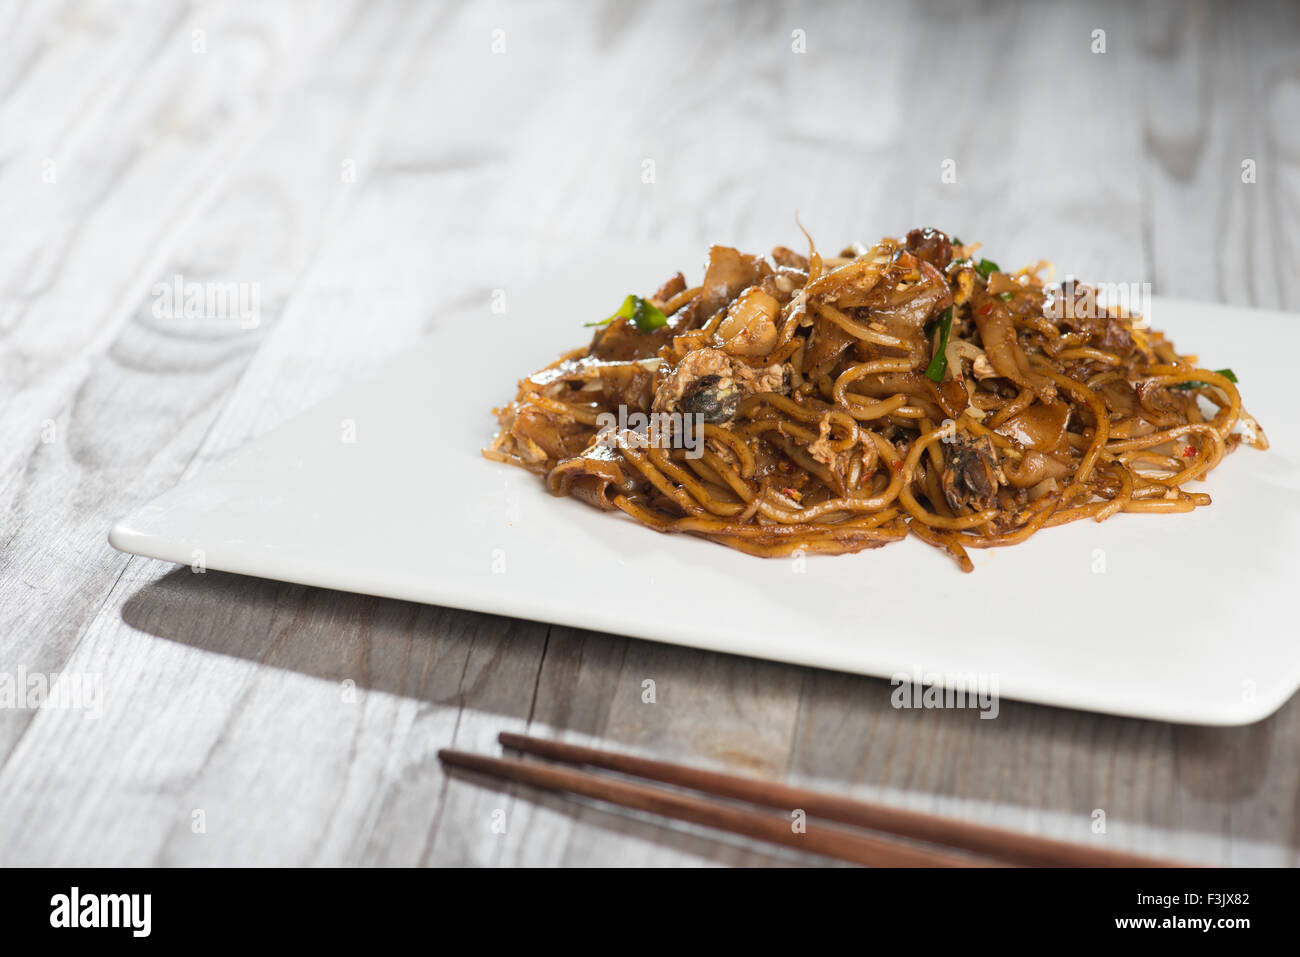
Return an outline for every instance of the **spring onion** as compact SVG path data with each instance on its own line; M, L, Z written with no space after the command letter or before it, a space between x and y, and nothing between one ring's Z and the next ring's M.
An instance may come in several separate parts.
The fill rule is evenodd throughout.
M616 312L604 321L583 324L587 326L602 326L610 323L617 318L631 319L642 332L651 332L666 325L668 320L665 314L648 300L634 294L629 294Z
M946 352L951 329L953 314L953 307L948 307L938 321L939 334L939 342L934 356L925 371L925 375L933 381L941 382L945 375L947 363Z

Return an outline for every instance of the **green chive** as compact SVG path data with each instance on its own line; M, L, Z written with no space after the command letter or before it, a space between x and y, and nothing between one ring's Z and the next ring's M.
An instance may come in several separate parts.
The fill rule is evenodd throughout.
M998 294L997 298L1004 302L1010 302L1014 297L1014 293L1009 291Z
M987 279L992 273L1000 271L1000 267L994 262L983 257L976 266L976 269Z
M667 319L664 313L647 300L634 294L629 294L616 312L608 318L602 321L583 324L588 327L607 325L617 318L631 319L642 332L651 332L667 324Z
M949 339L953 315L953 310L951 306L944 311L939 321L940 337L938 347L934 356L925 371L925 375L937 383L943 380L946 370L946 349Z

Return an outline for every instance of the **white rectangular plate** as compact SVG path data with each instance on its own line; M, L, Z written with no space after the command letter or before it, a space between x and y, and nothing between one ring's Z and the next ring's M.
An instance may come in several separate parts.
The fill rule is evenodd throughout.
M663 535L571 500L552 499L536 476L480 457L496 425L488 410L512 398L516 381L590 336L581 323L609 314L629 291L646 292L674 270L700 259L653 250L616 254L509 298L508 314L446 319L435 335L372 381L350 388L134 512L113 528L109 542L123 551L188 565L200 549L209 568L300 583L541 620L708 649L884 677L920 672L945 682L994 675L1003 697L1178 722L1229 725L1256 721L1277 709L1300 686L1300 653L1292 601L1300 576L1300 500L1295 457L1300 437L1290 387L1300 349L1300 316L1156 299L1151 323L1212 367L1233 367L1248 407L1269 433L1272 450L1238 449L1203 484L1215 503L1187 515L1129 515L1046 530L1021 546L975 553L976 572L963 575L949 558L913 539L851 556L763 560L691 536ZM344 419L355 422L355 443L340 440Z

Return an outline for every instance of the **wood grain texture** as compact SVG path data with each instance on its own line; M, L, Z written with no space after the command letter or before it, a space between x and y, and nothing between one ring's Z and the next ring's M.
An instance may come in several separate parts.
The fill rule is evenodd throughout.
M114 553L104 535L120 515L399 353L452 314L489 316L490 298L604 240L739 244L754 249L798 242L794 210L825 247L929 223L987 243L1006 262L1051 258L1069 272L1110 281L1151 281L1158 293L1283 308L1300 246L1300 20L1295 4L909 4L249 3L177 5L99 2L0 6L0 452L0 670L97 676L104 690L101 716L67 708L0 709L0 863L123 864L732 865L825 863L812 856L441 772L438 748L493 751L499 730L551 734L1149 855L1227 864L1300 864L1300 704L1246 729L1196 729L1006 702L994 722L963 711L895 711L884 681L718 655L554 626L178 568ZM258 284L260 322L155 317L152 287L180 273L188 280Z

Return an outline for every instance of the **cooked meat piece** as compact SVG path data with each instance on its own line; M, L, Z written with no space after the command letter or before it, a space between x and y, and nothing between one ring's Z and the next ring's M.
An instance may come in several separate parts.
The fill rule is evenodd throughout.
M907 249L920 259L943 271L952 260L952 244L946 234L933 228L912 229L906 236Z

